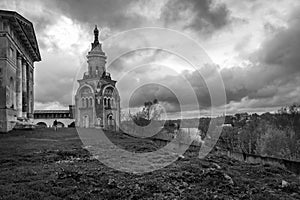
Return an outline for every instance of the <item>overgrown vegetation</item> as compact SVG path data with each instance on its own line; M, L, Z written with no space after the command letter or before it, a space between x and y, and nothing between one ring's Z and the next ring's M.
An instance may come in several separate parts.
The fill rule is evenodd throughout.
M43 129L32 131L17 131L4 135L0 135L0 199L29 199L33 200L48 199L148 199L195 199L199 200L222 199L256 199L293 200L300 199L300 179L294 174L281 168L268 165L252 165L234 160L216 152L209 155L203 160L198 159L198 150L188 149L183 158L179 159L170 165L157 171L139 175L117 171L106 166L97 160L84 149L75 129L69 129L59 129L56 133L51 129ZM133 138L125 135L109 132L107 134L112 142L122 148L134 152L145 152L154 151L160 147L150 140ZM162 158L157 158L157 162L163 162Z
M296 113L290 114L274 114L267 113L260 115L250 115L246 118L234 121L232 121L232 127L224 127L220 141L224 147L230 150L248 153L253 154L263 155L282 158L293 160L300 160L300 114Z
M208 117L197 119L172 120L168 120L159 124L159 120L156 120L157 126L164 126L164 131L174 132L174 124L180 124L181 127L188 127L193 128L198 127L201 133L202 138L206 137L210 123L215 123L215 126L222 126L223 123L230 126L224 126L218 144L226 150L237 151L237 152L267 156L282 158L293 160L300 160L300 119L299 106L293 105L280 110L280 112L273 114L269 113L265 113L261 115L255 114L250 115L246 113L239 113L232 116L218 117L213 119ZM130 115L131 119L137 126L129 130L138 133L144 133L143 136L147 136L146 129L141 128L150 124L151 120L158 119L160 114L159 112L152 112L160 109L154 109L153 105L158 104L158 101L150 102L146 102L143 108L140 112Z

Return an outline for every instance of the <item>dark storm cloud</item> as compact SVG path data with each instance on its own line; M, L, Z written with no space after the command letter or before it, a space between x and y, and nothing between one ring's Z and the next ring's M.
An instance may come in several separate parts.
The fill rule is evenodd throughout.
M251 108L280 106L299 101L299 89L300 55L300 12L296 11L288 22L288 27L279 29L269 24L264 25L268 39L262 43L262 47L249 58L253 65L245 68L236 67L220 70L226 87L227 103L237 102L242 106ZM141 16L135 16L135 14L128 14L128 8L136 1L122 0L105 0L101 1L93 0L82 1L76 0L67 0L63 1L56 0L52 1L38 1L48 9L56 12L46 12L42 16L25 14L34 23L41 48L46 49L42 33L47 32L46 27L55 23L62 14L81 24L84 29L84 25L92 26L96 23L100 26L107 26L117 31L138 27L144 24L147 20ZM189 29L196 32L209 33L222 29L232 22L232 18L226 6L222 4L216 4L213 0L169 0L162 9L159 24L163 22L166 27L176 27L178 22L183 21L178 28ZM64 71L64 67L71 64L63 56L60 58L52 57L53 62L44 62L46 58L43 58L43 65L40 69L40 76L36 77L36 100L43 103L52 102L54 99L65 105L71 104L72 96L71 92L73 85L73 71L69 69ZM166 75L165 77L158 76L150 77L155 80L172 84L186 97L186 104L192 103L182 84L182 77L189 81L197 96L198 101L201 108L208 108L211 104L209 92L203 78L196 72L184 72L177 76ZM168 111L175 112L179 110L178 98L164 88L158 89L152 88L143 88L135 93L130 106L142 106L145 100L151 100L155 97L161 101L171 105ZM120 62L108 68L112 75L122 72L127 67ZM213 80L215 73L209 66L202 70L206 78ZM135 74L142 80L149 78L149 73L154 69L150 68ZM244 38L245 43L236 44L236 50L242 51L250 36ZM137 83L133 80L129 80L127 84L119 87L126 92L126 88ZM150 55L148 61L155 60L160 54ZM132 58L124 56L123 62ZM184 15L189 12L187 21ZM58 64L57 60L66 61ZM53 44L54 50L59 48ZM251 104L245 102L254 100ZM58 13L55 15L51 16L51 13ZM80 55L84 60L85 55Z
M191 29L198 32L198 31L202 32L209 33L222 28L230 23L230 14L225 4L216 4L211 0L169 0L164 7L161 14L161 18L165 23L167 27L171 24L176 23L181 20L185 20L185 28ZM184 19L183 16L187 14L189 19Z
M118 89L122 92L120 93L128 94L127 90L131 90L131 88L137 88L130 98L130 107L139 107L143 105L147 101L152 101L153 99L157 99L161 102L171 106L165 109L169 112L176 112L180 111L182 105L186 105L185 110L193 110L196 106L201 108L205 108L210 107L210 96L205 82L199 72L189 72L185 71L177 75L168 75L157 77L153 77L149 78L151 73L155 73L155 71L160 69L149 66L143 69L144 73L133 73L135 74L128 77L135 77L130 81L126 81L122 82L122 85L118 85ZM150 79L155 83L160 83L164 85L154 84L149 84L138 87L140 83L135 81L136 77L137 78L146 82ZM195 92L196 102L195 101L193 94L190 93L194 91ZM196 103L199 105L194 105ZM180 99L182 100L180 103Z
M259 50L252 55L250 59L253 65L245 68L237 67L226 69L221 71L226 88L228 101L234 101L238 102L246 97L250 100L256 100L256 103L252 105L253 107L266 106L282 106L300 101L300 95L295 94L300 88L300 58L299 54L300 50L300 13L299 9L295 9L289 20L286 28L276 29L267 24L265 27L268 37L262 44Z
M281 29L274 29L270 32L269 27L265 27L269 33L267 38L256 52L249 57L251 64L247 67L235 67L222 69L221 73L225 85L227 98L227 103L236 102L240 104L240 110L244 106L250 108L276 107L285 105L300 101L300 97L299 93L300 89L300 58L299 54L300 50L300 13L297 9L293 14L288 22L287 28ZM184 73L179 76L165 76L165 81L174 84L180 90L185 92L180 83L180 76L184 76L189 81L197 95L198 100L201 107L205 108L210 106L210 98L208 90L202 77L196 72L191 73ZM216 73L209 66L203 68L202 71L206 79L212 79ZM163 95L158 98L166 98L169 103L173 101L174 96Z
M143 20L141 16L137 17L137 16L128 15L127 10L128 8L134 0L87 0L83 1L79 0L66 0L62 1L58 0L55 0L56 8L69 17L74 20L92 25L97 24L100 26L107 26L112 28L118 30L137 27Z
M129 105L131 107L137 107L141 106L146 102L151 101L152 103L154 99L158 99L160 103L167 103L170 105L167 109L168 112L176 112L180 111L179 101L174 93L166 87L156 84L148 84L139 88L134 92L130 98Z
M281 67L281 72L285 74L296 73L300 72L300 58L299 54L300 50L300 12L298 11L292 15L290 21L289 19L288 27L280 30L270 39L265 42L262 47L261 54L261 60L265 63L271 65L276 65Z

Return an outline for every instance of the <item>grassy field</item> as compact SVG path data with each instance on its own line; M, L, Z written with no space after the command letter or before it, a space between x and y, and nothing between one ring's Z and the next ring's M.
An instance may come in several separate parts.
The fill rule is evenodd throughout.
M92 156L85 150L76 130L77 129L59 129L56 133L51 129L39 129L32 131L14 131L8 134L0 134L0 199L107 199L275 199L300 199L300 178L294 174L281 168L268 165L251 165L237 161L216 153L209 155L203 160L197 158L197 151L188 150L183 158L160 170L140 175L117 171L106 166ZM160 148L156 143L146 139L136 139L120 134L108 133L112 142L129 151L136 152L150 152Z

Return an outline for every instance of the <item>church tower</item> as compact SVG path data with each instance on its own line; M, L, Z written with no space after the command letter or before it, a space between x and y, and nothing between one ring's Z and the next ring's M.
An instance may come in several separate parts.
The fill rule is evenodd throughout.
M110 73L106 72L106 68L105 66L107 57L106 56L102 49L102 45L99 41L99 31L96 25L94 32L94 41L91 45L91 49L88 53L87 57L88 69L83 75L82 79L78 80L79 86L75 96L75 122L77 127L90 128L98 128L114 130L118 131L120 124L120 98L118 92L116 88L116 81L111 79Z
M98 30L97 26L95 26L94 33L94 41L91 45L91 48L92 46L90 53L89 51L87 56L88 68L88 75L93 76L102 76L102 74L106 71L105 66L107 57L106 57L104 52L103 52L101 43L100 43L98 38L99 34L99 30Z

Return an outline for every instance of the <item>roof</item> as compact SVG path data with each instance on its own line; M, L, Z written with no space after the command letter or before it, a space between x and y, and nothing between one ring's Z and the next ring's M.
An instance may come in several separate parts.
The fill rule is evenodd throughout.
M0 10L0 16L8 19L9 21L13 26L19 36L25 47L30 53L33 59L33 61L41 61L41 56L39 50L38 44L35 33L33 25L31 22L16 12L14 11Z
M57 114L68 114L71 112L68 110L36 110L35 109L34 114L54 114L52 113Z

